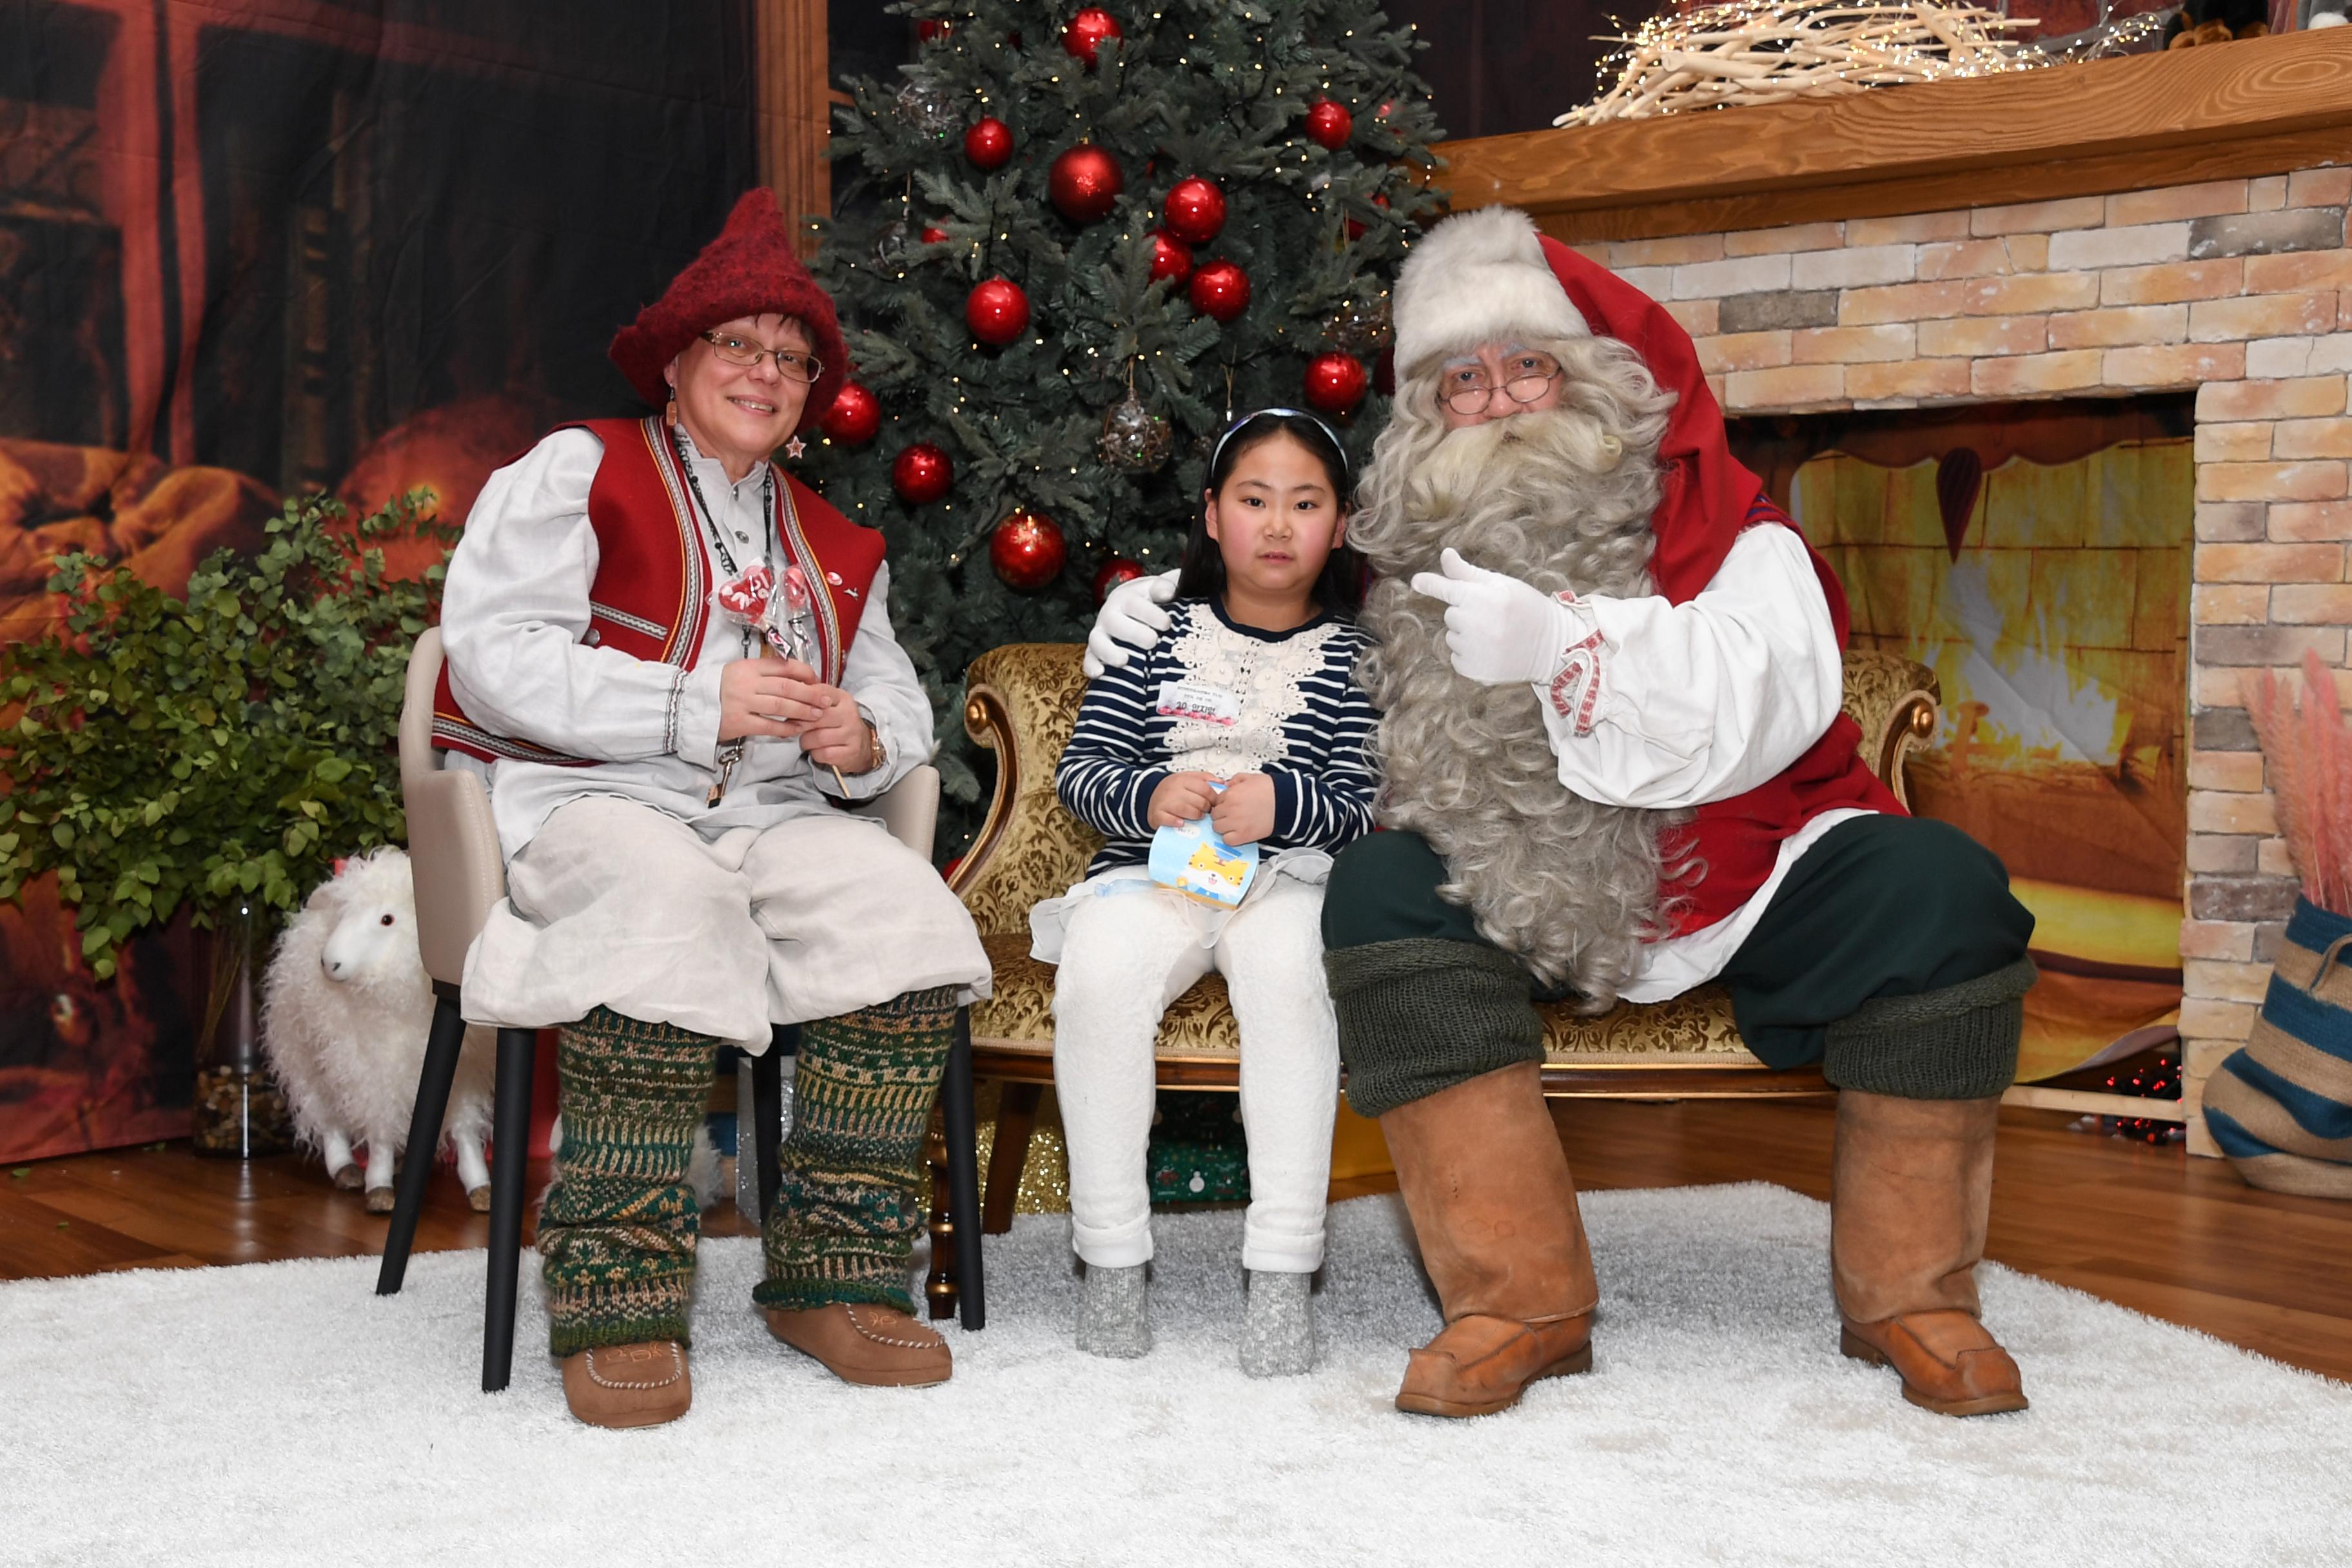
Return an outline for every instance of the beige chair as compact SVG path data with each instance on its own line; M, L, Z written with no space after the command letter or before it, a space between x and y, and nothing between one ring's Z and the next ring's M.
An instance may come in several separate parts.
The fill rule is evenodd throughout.
M432 745L434 699L444 659L440 629L434 626L419 637L407 668L398 747L421 956L436 1004L376 1291L395 1294L401 1288L433 1159L420 1152L436 1149L464 1031L460 986L467 953L507 886L488 793L479 773L444 766L445 754ZM507 1387L511 1363L536 1029L499 1027L497 1053L482 1386L487 1393ZM964 1328L978 1330L984 1322L969 1019L961 1011L941 1090L944 1182L935 1169L931 1225L933 1267L927 1289L935 1319L959 1312ZM892 836L928 858L935 835L940 780L936 769L920 765L877 798L848 809L880 819ZM753 1123L761 1212L775 1200L782 1058L793 1049L796 1030L780 1027L775 1044L755 1060Z
M1043 1087L1052 1082L1054 967L1030 958L1029 909L1078 881L1102 838L1066 812L1055 796L1053 775L1084 690L1080 645L1030 644L999 647L975 660L967 675L966 729L979 744L997 752L996 785L986 817L950 881L974 918L993 963L994 994L971 1010L977 1073L1003 1083L987 1183L982 1227L992 1235L1008 1228ZM1542 1075L1547 1095L1643 1098L1820 1095L1829 1090L1817 1068L1770 1071L1740 1041L1724 989L1710 984L1663 1004L1622 1004L1600 1018L1580 1016L1562 1005L1543 1006L1546 1056ZM1905 803L1904 757L1937 728L1937 684L1933 671L1892 653L1856 649L1844 656L1843 709L1862 728L1864 757ZM1165 1012L1155 1053L1160 1087L1232 1089L1238 1086L1238 1034L1223 978L1211 973L1189 989Z

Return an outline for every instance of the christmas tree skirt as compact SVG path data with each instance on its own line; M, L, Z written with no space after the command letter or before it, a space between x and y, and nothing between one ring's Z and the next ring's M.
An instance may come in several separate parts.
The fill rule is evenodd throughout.
M1025 1216L988 1245L990 1327L950 1330L956 1377L935 1390L852 1389L771 1339L750 1308L757 1241L706 1240L695 1317L694 1409L673 1426L619 1434L580 1427L567 1416L555 1366L532 1350L542 1331L535 1267L526 1258L521 1349L508 1394L477 1392L483 1254L419 1255L400 1296L373 1297L373 1259L325 1260L0 1284L0 1341L10 1347L0 1459L11 1489L0 1562L56 1564L297 1563L389 1552L403 1561L513 1564L693 1561L1123 1563L2016 1564L2341 1563L2352 1529L2341 1468L2352 1390L2040 1280L1988 1267L1987 1315L2025 1369L2031 1412L1957 1422L1903 1405L1890 1375L1840 1358L1827 1280L1825 1207L1781 1188L1751 1185L1593 1193L1583 1198L1604 1293L1592 1374L1538 1384L1513 1413L1469 1423L1401 1416L1389 1405L1405 1353L1437 1326L1391 1198L1338 1205L1318 1310L1324 1354L1311 1376L1253 1382L1235 1367L1240 1214L1227 1210L1158 1216L1153 1354L1130 1363L1091 1360L1068 1346L1077 1292L1061 1216Z

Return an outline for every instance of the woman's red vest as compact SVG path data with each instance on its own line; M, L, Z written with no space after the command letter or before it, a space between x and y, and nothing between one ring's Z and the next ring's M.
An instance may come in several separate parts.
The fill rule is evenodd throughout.
M713 592L692 491L674 445L658 418L583 420L559 428L582 428L598 437L605 448L587 501L599 553L583 642L637 658L694 669L703 643ZM799 481L776 469L774 531L788 561L801 566L813 587L818 625L818 675L836 685L885 551L881 533L851 521ZM497 734L470 721L457 702L445 665L434 701L433 744L487 761L511 759L570 766L595 765L521 738Z

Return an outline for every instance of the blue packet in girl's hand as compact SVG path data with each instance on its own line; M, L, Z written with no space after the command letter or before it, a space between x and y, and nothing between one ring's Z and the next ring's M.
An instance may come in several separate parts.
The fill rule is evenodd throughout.
M1254 879L1259 857L1258 844L1228 845L1215 831L1208 816L1194 821L1160 828L1155 833L1147 865L1151 880L1213 908L1229 910L1238 906Z

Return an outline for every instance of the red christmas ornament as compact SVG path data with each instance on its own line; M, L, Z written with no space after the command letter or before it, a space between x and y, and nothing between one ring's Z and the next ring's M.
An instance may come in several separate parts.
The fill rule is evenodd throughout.
M1062 45L1067 52L1082 60L1090 68L1096 64L1097 52L1102 43L1121 38L1124 35L1116 19L1102 7L1089 6L1078 10L1062 34Z
M850 445L862 445L877 435L881 416L878 401L869 389L853 382L845 382L820 419L820 427L826 437Z
M918 21L916 27L919 41L925 43L935 42L950 35L952 31L952 23L945 19L930 18Z
M1359 238L1366 232L1366 225L1350 217L1346 222L1347 236L1349 241ZM1373 205L1385 208L1390 205L1387 197L1376 195L1372 199Z
M946 242L950 237L945 230L935 226L927 226L920 231L920 240L926 244L935 244Z
M1204 245L1214 239L1226 219L1226 201L1216 184L1197 175L1180 180L1171 190L1162 207L1165 228L1177 238L1194 246Z
M1115 555L1106 560L1097 572L1092 582L1093 598L1098 606L1103 604L1109 593L1120 584L1146 574L1140 563L1129 558Z
M1019 286L1002 277L987 279L974 287L968 297L965 312L968 327L976 339L993 346L1003 346L1016 341L1028 325L1032 310L1026 294Z
M1199 268L1192 278L1187 294L1195 310L1225 323L1234 320L1246 309L1250 297L1250 284L1246 272L1231 261L1219 259Z
M1361 363L1352 356L1334 352L1318 354L1309 361L1304 374L1304 393L1310 406L1321 412L1336 416L1349 413L1361 401L1368 388L1369 376Z
M1013 150L1013 137L1008 126L995 117L983 117L966 131L963 141L966 156L976 167L983 171L992 171L1002 166L1011 159Z
M902 500L916 505L929 504L944 497L952 485L953 465L946 453L932 443L918 442L902 450L894 460L891 472L893 488Z
M1334 100L1319 100L1310 107L1306 119L1306 131L1309 138L1328 150L1338 152L1347 144L1352 131L1352 116L1347 108Z
M1150 276L1151 279L1172 279L1181 285L1191 276L1193 267L1193 257L1190 247L1164 231L1153 230L1153 256Z
M994 529L990 542L991 564L1001 580L1018 592L1034 592L1045 586L1061 573L1066 559L1066 543L1060 527L1044 515L1024 510L1008 514Z
M1049 173L1049 194L1053 205L1066 219L1084 226L1108 215L1123 188L1123 175L1117 160L1099 147L1083 142L1064 152L1054 161Z

